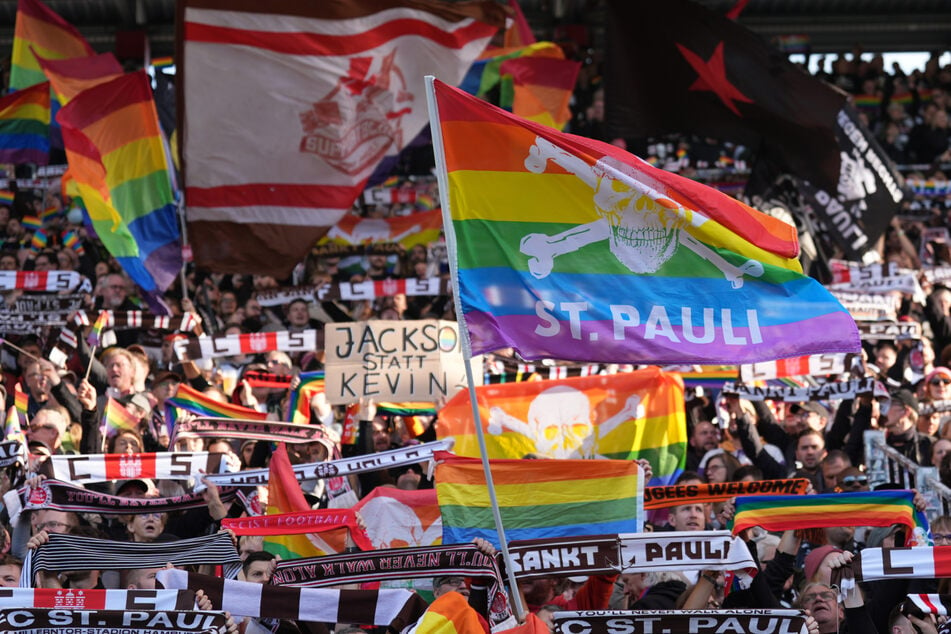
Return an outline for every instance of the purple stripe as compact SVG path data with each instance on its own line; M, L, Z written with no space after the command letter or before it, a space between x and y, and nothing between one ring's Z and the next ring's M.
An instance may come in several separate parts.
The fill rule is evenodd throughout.
M8 149L0 150L0 162L5 163L34 163L40 165L46 165L49 161L49 152L36 149L21 148Z
M612 363L620 362L665 364L684 363L708 364L761 362L811 354L856 352L860 346L853 319L846 312L837 312L805 320L760 328L762 343L751 345L749 328L733 328L733 343L727 343L722 329L716 329L714 340L706 344L690 343L684 338L682 326L673 325L668 328L679 341L674 341L658 333L650 340L644 338L645 325L624 329L625 340L614 340L614 322L607 320L581 322L581 338L572 338L568 322L560 322L560 332L550 337L539 336L534 332L537 327L544 327L547 323L533 315L494 316L479 312L466 314L466 324L470 334L473 355L483 354L507 347L513 347L527 360L550 358ZM698 323L694 333L703 334L702 326Z

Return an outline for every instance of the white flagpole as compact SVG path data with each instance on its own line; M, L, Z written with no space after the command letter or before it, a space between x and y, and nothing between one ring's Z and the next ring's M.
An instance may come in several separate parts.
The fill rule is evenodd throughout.
M517 618L520 623L524 620L525 610L522 604L511 558L508 547L493 481L476 393L471 364L471 346L464 319L458 285L458 263L456 259L456 242L450 209L448 176L438 111L434 90L434 76L425 76L428 109L435 159L436 173L443 219L444 232L446 239L454 304L464 359L469 394L487 489L507 574L510 591L509 596Z

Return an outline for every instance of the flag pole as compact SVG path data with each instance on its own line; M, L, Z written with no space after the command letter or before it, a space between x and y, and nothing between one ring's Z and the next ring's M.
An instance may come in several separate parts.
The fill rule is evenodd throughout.
M525 617L525 609L522 603L506 538L493 480L475 387L471 362L471 348L468 333L465 326L458 284L458 264L455 258L456 250L456 242L452 222L449 199L449 188L444 148L434 90L434 77L428 74L425 78L428 109L435 159L436 173L443 219L444 233L446 238L454 305L464 361L470 401L488 494L510 589L509 595L517 620L522 623Z

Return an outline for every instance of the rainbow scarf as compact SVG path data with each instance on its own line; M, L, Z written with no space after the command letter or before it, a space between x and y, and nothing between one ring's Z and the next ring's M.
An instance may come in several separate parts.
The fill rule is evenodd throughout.
M926 545L929 529L927 517L913 506L914 492L906 490L887 490L881 491L811 495L752 496L737 497L735 504L735 514L731 528L734 534L755 526L760 526L770 532L776 532L792 529L812 529L842 526L861 526L884 527L899 524L906 526L910 535L908 545Z
M13 93L0 99L0 162L9 163L28 163L47 164L49 159L50 91L48 83L42 83Z
M475 388L489 458L521 458L530 452L544 458L607 458L617 460L649 459L654 471L649 487L672 484L685 467L687 436L683 385L678 375L654 367L634 372L553 380L485 385ZM438 439L454 438L453 452L459 455L475 458L480 456L470 399L467 390L461 390L440 410L436 425ZM564 416L575 424L545 426L545 418L554 418L553 412L571 412ZM591 426L582 423L591 420Z
M267 420L267 414L238 405L217 401L185 384L180 384L175 396L166 400L168 406L179 408L193 413L199 416L221 418L252 420Z
M18 5L11 60L9 86L10 90L19 90L47 81L33 52L47 58L58 59L92 56L95 52L82 35L72 26L38 0L19 0Z
M439 128L442 143L437 143L447 239L454 270L465 354L469 357L512 346L524 359L553 358L594 362L632 362L640 364L754 362L814 353L859 351L859 334L853 318L820 283L802 274L795 228L704 185L653 167L612 145L559 132L516 117L434 79L434 128Z
M270 458L269 469L267 515L307 512L311 510L294 472L287 453L285 443L280 443ZM280 536L266 536L264 542L264 550L280 556L284 560L319 556L342 552L346 545L347 527L310 534L288 534Z
M156 312L164 312L157 298L174 280L180 269L182 260L179 228L175 202L169 178L165 145L159 126L148 75L142 70L89 88L71 100L59 113L70 173L80 191L83 202L96 232L108 250L143 291Z
M299 375L300 382L296 389L290 391L287 407L287 414L286 419L291 422L305 424L310 422L311 410L310 403L312 398L316 393L324 391L324 371L304 372Z
M627 460L492 460L491 470L507 541L515 540L639 532L643 523L643 501L644 483L637 463ZM482 537L499 546L481 461L477 459L460 457L448 452L436 452L437 465L435 473L436 491L443 523L443 544L469 543L476 537Z
M128 430L133 431L137 431L140 422L138 418L124 406L109 396L105 406L101 427L101 431L104 438L111 438L121 431Z

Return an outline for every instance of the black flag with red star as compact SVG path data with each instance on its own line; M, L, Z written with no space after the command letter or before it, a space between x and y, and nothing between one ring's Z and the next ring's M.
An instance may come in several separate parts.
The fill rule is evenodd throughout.
M840 172L839 148L834 130L837 116L847 97L840 91L800 70L760 37L739 24L686 0L643 2L628 0L607 0L606 19L608 46L606 58L605 102L607 125L615 136L631 139L678 132L697 134L741 143L756 151L765 151L793 175L807 180L824 189L835 191Z

